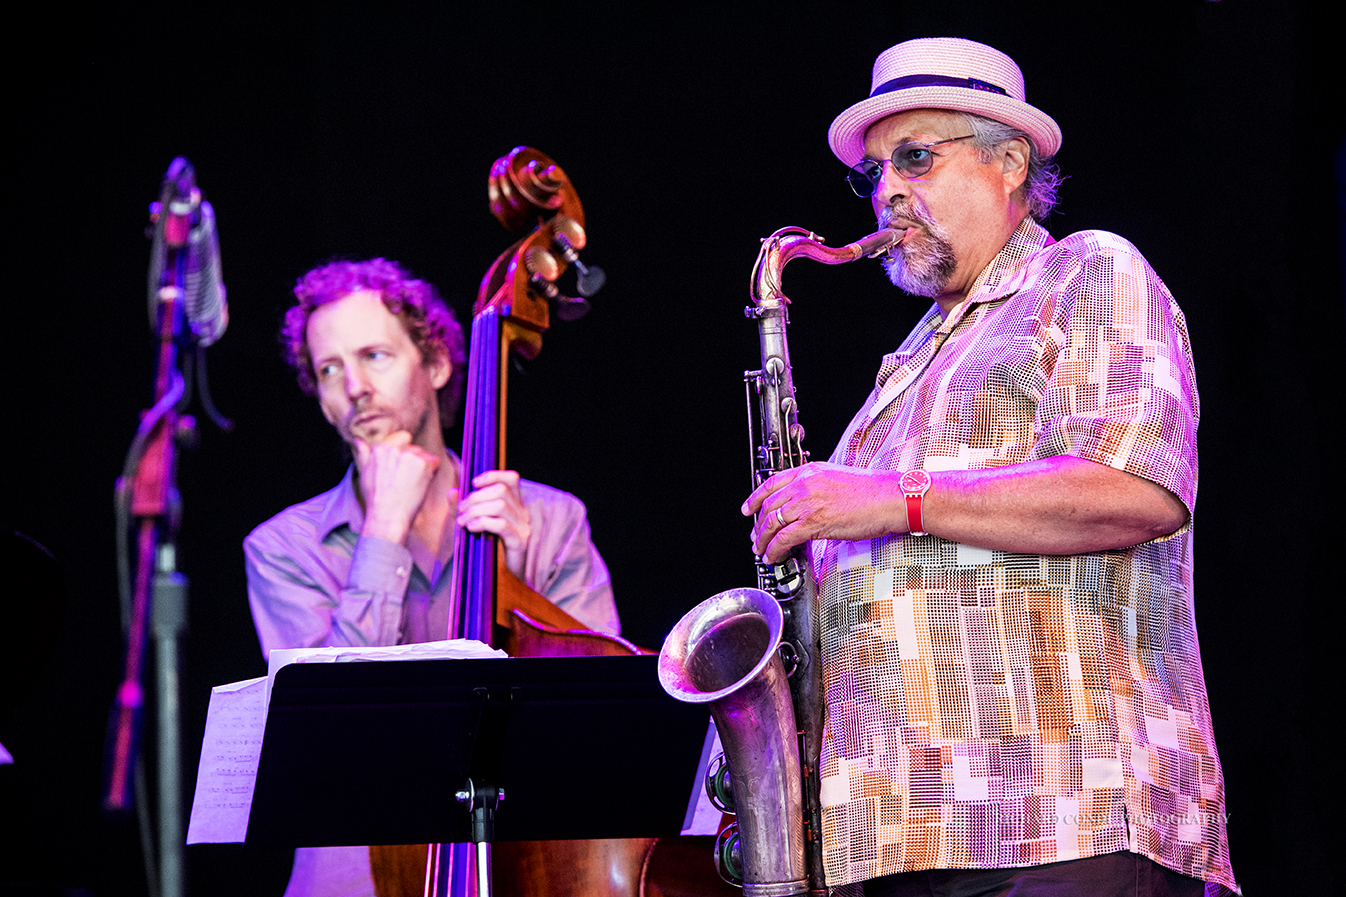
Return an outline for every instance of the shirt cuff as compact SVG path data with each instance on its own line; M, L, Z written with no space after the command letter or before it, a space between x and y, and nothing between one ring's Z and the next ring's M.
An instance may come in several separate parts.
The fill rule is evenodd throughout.
M377 538L360 536L357 541L346 587L363 591L390 594L399 598L405 594L411 575L413 564L411 552L404 546Z

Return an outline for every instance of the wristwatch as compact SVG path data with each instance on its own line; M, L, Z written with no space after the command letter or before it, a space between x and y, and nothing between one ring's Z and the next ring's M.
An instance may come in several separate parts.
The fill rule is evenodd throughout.
M900 484L905 496L908 523L910 535L920 536L928 534L923 530L922 507L923 496L931 485L931 477L925 470L913 469L903 473L900 479Z

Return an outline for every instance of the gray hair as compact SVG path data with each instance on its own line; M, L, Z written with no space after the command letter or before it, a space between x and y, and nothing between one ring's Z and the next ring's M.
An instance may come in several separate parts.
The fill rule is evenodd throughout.
M963 113L968 129L973 134L973 144L977 149L979 161L989 163L1000 146L1012 139L1022 136L1027 142L1030 149L1026 179L1022 186L1030 214L1038 221L1046 220L1057 204L1057 192L1063 180L1053 158L1044 158L1032 138L1024 132L1004 123L972 113Z

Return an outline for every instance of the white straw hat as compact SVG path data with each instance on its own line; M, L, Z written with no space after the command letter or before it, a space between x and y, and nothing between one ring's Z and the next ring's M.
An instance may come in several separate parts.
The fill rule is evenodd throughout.
M874 63L871 96L849 108L833 121L828 136L830 148L845 165L854 165L863 158L865 133L874 122L899 111L928 108L974 113L1020 129L1032 139L1043 156L1050 158L1059 150L1062 140L1060 129L1052 118L1026 102L1022 72L1010 57L992 47L969 40L948 37L913 39L894 46L881 53Z

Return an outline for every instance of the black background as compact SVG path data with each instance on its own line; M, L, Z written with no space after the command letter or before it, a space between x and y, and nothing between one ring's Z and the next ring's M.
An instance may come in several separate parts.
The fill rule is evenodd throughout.
M748 480L741 372L758 364L754 330L740 315L759 238L788 223L809 227L839 245L873 230L868 206L848 194L824 137L832 117L867 93L873 56L903 38L950 34L991 42L1024 68L1030 101L1058 119L1066 139L1057 160L1068 177L1052 232L1107 228L1135 242L1178 297L1190 321L1203 403L1196 598L1206 676L1228 787L1229 835L1235 872L1249 894L1305 893L1322 880L1339 817L1329 735L1335 731L1341 494L1332 447L1340 439L1343 312L1339 208L1343 67L1328 26L1291 3L1173 2L1158 4L929 3L547 6L368 8L346 5L252 12L214 7L136 13L49 5L7 30L3 60L7 130L5 524L43 543L59 561L59 577L7 589L4 631L10 648L49 645L52 651L5 685L21 701L0 732L18 762L0 775L0 890L83 889L102 896L145 892L136 825L99 815L104 725L122 661L113 554L112 488L140 410L150 402L155 351L145 315L146 208L171 157L189 155L217 212L233 318L209 359L214 400L238 425L231 435L203 423L199 450L182 458L180 568L191 577L190 634L185 643L183 751L191 784L211 686L264 672L246 603L240 539L261 520L334 484L345 464L339 443L281 361L275 331L296 275L331 256L397 258L434 283L463 315L487 266L512 240L487 212L484 181L492 161L520 142L541 148L566 169L586 206L591 261L610 275L588 318L551 329L542 355L511 383L510 466L582 497L612 574L627 637L654 648L683 611L706 596L752 580L747 524L737 513ZM891 289L876 265L799 265L789 267L795 376L812 452L825 456L869 388L880 356L894 347L926 306ZM280 894L289 858L228 845L188 849L192 894Z

